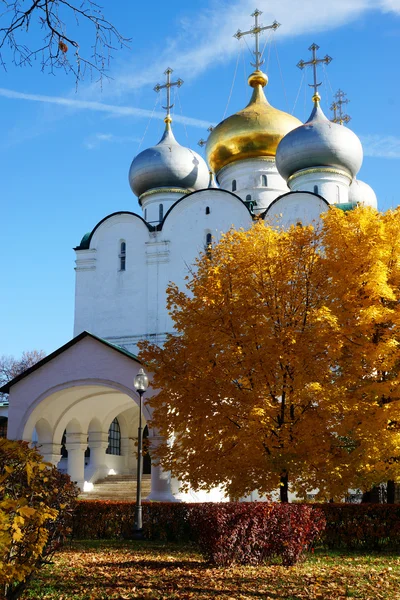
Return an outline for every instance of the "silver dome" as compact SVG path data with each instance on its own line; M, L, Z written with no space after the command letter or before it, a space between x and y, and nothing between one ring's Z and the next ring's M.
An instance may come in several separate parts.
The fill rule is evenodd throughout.
M207 188L209 180L209 172L205 161L195 152L188 148L181 146L176 140L173 134L169 123L167 122L165 131L162 138L158 144L143 151L134 158L129 171L129 183L134 194L139 197L146 191L157 188L170 187L182 188L190 191Z
M301 170L316 167L332 167L347 171L353 178L362 166L363 152L360 140L351 130L342 125L329 121L319 106L319 102L315 102L313 110L307 122L287 134L279 143L276 154L276 166L281 176L287 181L291 175Z
M377 198L375 193L371 186L370 186L364 182L354 178L349 188L349 202L357 203L372 207L377 209Z

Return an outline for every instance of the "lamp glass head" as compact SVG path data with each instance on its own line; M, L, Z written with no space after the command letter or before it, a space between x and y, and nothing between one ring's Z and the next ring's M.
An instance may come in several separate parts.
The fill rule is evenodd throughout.
M137 392L145 392L147 389L149 384L149 380L143 368L140 368L140 369L137 375L135 376L134 381L134 386Z

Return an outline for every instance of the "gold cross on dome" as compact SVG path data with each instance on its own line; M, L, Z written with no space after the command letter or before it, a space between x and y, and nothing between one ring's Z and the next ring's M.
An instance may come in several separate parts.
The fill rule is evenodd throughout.
M255 56L255 63L251 63L258 71L265 61L261 59L261 54L259 50L259 37L261 32L270 29L275 30L281 25L276 21L271 25L267 26L263 26L259 24L258 17L263 13L257 9L250 15L255 18L255 23L253 27L249 30L243 32L239 29L234 35L235 38L239 39L246 35L255 35L255 51L252 52Z
M163 120L170 123L172 120L170 114L170 110L175 105L171 104L170 92L170 88L174 86L180 87L184 82L180 78L175 82L171 82L171 75L173 71L171 68L167 68L164 73L167 79L166 83L162 85L158 84L154 87L154 91L158 92L162 89L166 89L167 93L167 104L164 108L167 112L166 118Z
M313 66L313 84L309 84L309 86L314 88L314 93L313 100L319 100L318 87L322 84L317 82L317 65L323 63L328 64L332 61L332 57L328 55L321 59L318 59L316 53L319 48L317 44L313 43L309 48L310 51L312 51L312 60L306 61L300 60L297 65L301 70L307 66Z

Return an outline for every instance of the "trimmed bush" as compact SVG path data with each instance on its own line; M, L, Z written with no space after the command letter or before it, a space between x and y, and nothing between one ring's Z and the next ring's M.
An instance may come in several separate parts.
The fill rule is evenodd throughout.
M322 511L306 505L275 504L265 503L223 503L194 505L188 514L191 526L203 556L212 563L219 565L246 564L257 565L279 556L284 566L291 566L297 563L301 556L313 543L325 527L325 519Z
M67 475L63 475L56 468L44 463L38 451L24 442L12 441L1 437L0 442L0 595L8 600L13 600L19 597L33 574L44 562L48 561L61 544L71 532L71 522L75 500L79 491Z
M326 528L322 537L322 544L330 549L361 549L367 551L378 551L383 549L394 550L400 549L400 505L383 504L314 504L323 511L326 519Z
M72 535L76 539L118 539L132 537L135 507L135 502L87 500L78 501L74 518ZM143 516L143 530L145 538L154 540L173 541L190 541L190 529L188 519L188 510L190 505L183 503L154 503L144 502L142 506Z

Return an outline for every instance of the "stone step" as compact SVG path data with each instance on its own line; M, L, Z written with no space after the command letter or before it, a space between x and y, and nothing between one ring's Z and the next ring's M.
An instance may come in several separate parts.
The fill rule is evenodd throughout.
M136 476L124 475L111 475L95 483L92 491L88 492L84 492L79 495L79 499L86 500L115 500L136 501ZM142 498L145 498L151 491L151 475L142 475Z

